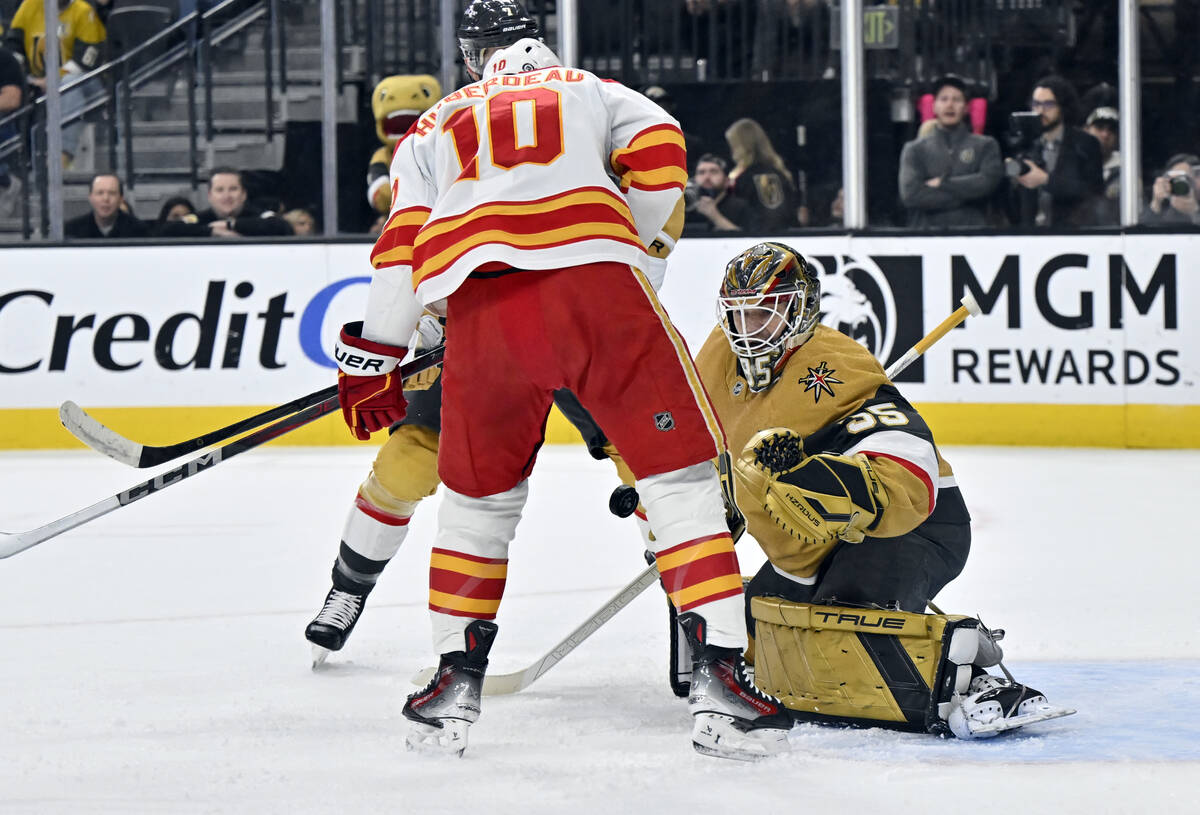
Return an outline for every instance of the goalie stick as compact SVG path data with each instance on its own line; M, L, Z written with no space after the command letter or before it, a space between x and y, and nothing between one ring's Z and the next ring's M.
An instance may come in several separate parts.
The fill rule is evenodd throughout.
M32 530L16 533L0 532L0 559L7 558L181 481L195 474L206 471L225 460L270 441L326 415L339 407L335 385L332 394L323 400L257 431L216 449L202 454L174 468L87 507ZM431 359L435 354L425 354L400 368L402 377L410 376L437 363Z
M216 430L176 443L162 446L144 445L124 437L91 416L74 402L69 400L62 403L59 413L62 424L72 435L89 447L129 466L144 469L162 464L221 442L317 404L323 403L337 395L337 385L332 385ZM445 346L441 346L417 357L400 368L402 377L406 378L441 362Z

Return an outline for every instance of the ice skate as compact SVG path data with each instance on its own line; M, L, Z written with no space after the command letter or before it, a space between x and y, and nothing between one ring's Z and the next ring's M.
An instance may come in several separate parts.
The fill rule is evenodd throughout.
M495 623L477 620L471 623L464 633L466 650L442 654L437 671L423 689L409 696L403 709L403 715L412 722L406 741L408 750L439 754L452 754L461 757L466 748L468 728L479 718L483 682L488 662L487 656L497 631Z
M323 664L330 653L341 649L348 639L363 610L367 595L347 592L334 587L328 592L322 609L306 628L305 633L306 639L313 644L312 668L315 670Z
M688 698L689 710L694 717L693 744L696 751L709 756L749 761L785 752L789 749L787 737L793 721L779 701L758 689L746 675L746 668L740 649L705 645L705 620L699 615L689 611L678 618L691 645L695 661Z
M987 674L980 674L971 681L967 694L956 701L947 722L954 735L961 739L993 738L1000 733L1027 725L1073 714L1076 710L1052 705L1040 691L1007 679Z

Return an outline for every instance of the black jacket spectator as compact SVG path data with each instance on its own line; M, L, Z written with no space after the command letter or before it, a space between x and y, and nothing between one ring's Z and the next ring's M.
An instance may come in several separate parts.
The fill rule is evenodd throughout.
M747 229L758 231L776 231L798 226L797 190L790 171L774 147L762 126L753 119L743 118L731 124L724 134L736 166L729 175L735 195L748 204Z
M208 194L209 208L193 216L187 216L184 220L166 223L161 231L162 236L203 238L208 237L235 238L244 237L281 236L293 235L293 231L289 223L271 212L265 212L248 204L246 188L240 171L226 167L213 168L209 181Z
M1016 188L1017 224L1031 226L1037 224L1039 205L1039 189L1049 194L1050 201L1048 225L1088 226L1094 224L1095 197L1103 194L1103 173L1100 146L1095 138L1079 128L1065 127L1047 183L1040 189ZM1046 167L1048 146L1039 141L1038 148L1042 155L1041 166Z
M221 218L210 208L188 217L181 221L168 222L164 225L161 235L169 237L212 237L211 223L223 222L240 235L247 237L276 236L289 236L294 233L288 222L272 213L265 212L247 204L242 208L237 216L232 218Z
M695 174L685 189L685 228L693 232L727 232L745 229L748 225L749 208L746 202L734 195L729 180L724 159L713 154L704 154L697 160Z
M64 226L64 233L67 238L78 239L96 239L141 238L149 236L149 231L144 223L139 219L123 211L119 211L111 229L106 233L101 230L95 219L94 215L90 212L67 221Z
M717 199L715 205L717 212L729 221L740 228L745 229L750 222L749 213L749 207L745 201L726 191ZM685 227L690 232L711 232L715 231L712 221L692 207L687 210L685 216Z
M739 175L734 182L734 194L747 205L747 214L742 217L748 229L759 231L771 231L796 227L797 200L795 188L789 179L769 164L756 162Z
M1096 199L1103 194L1103 174L1100 144L1093 136L1073 126L1078 119L1078 98L1071 84L1061 76L1050 75L1035 82L1030 100L1030 109L1040 117L1041 134L1026 152L1012 159L1010 170L1013 186L1012 219L1015 224L1025 226L1054 227L1096 225ZM1021 172L1011 175L1019 167Z

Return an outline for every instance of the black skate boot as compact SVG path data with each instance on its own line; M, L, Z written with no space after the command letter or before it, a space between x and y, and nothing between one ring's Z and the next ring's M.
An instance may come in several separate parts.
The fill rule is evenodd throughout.
M706 623L703 617L693 612L679 614L678 620L691 646L694 662L688 699L689 710L694 716L693 743L696 751L711 756L743 760L754 760L789 750L787 735L792 725L792 718L777 699L762 692L747 678L741 649L706 645Z
M322 609L305 629L305 638L313 644L313 670L324 663L330 652L340 650L345 644L362 613L369 590L358 591L339 577L335 570L333 586L327 595Z
M425 688L409 696L403 709L403 715L412 722L406 741L408 749L437 753L451 753L461 757L467 745L467 730L479 717L483 682L488 662L487 658L498 629L497 625L489 621L476 620L469 624L464 632L465 650L442 654L437 671Z
M994 737L1002 732L1038 722L1074 714L1075 710L1054 705L1039 691L1006 678L979 672L972 680L965 696L955 698L947 723L955 736L961 739L977 739Z

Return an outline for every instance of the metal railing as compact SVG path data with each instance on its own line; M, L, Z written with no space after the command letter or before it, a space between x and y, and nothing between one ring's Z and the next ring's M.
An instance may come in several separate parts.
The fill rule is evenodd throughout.
M206 139L211 141L217 133L263 132L269 141L275 137L274 113L276 105L273 66L276 52L271 32L280 30L278 0L262 0L248 5L244 0L225 0L205 10L191 12L133 48L127 49L94 70L73 77L61 85L61 94L97 89L83 104L61 118L60 126L81 122L97 111L104 110L109 169L118 169L118 145L122 145L123 172L128 188L134 188L139 180L156 177L156 173L137 170L134 146L133 93L153 82L170 77L176 69L182 72L186 101L189 165L187 179L194 189L200 181L199 129L202 122ZM262 128L217 126L213 98L213 48L264 18L264 116ZM39 193L41 228L45 232L50 218L45 167L46 100L43 95L0 119L0 127L15 123L18 133L0 144L0 160L8 158L27 179L34 179ZM32 235L31 201L34 183L23 186L21 209L22 236L27 239ZM197 78L202 77L203 112L197 103ZM285 54L279 53L279 64L286 64Z

